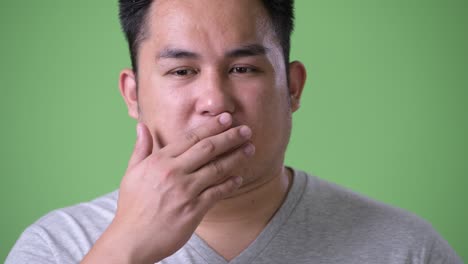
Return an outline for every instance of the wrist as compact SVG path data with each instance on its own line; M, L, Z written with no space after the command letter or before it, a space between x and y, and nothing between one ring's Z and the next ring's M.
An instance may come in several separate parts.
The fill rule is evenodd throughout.
M144 257L148 255L141 251L141 247L138 246L138 238L134 237L134 233L113 221L97 241L86 256L82 263L88 264L93 263L138 264L146 264L158 262L162 259L148 260Z

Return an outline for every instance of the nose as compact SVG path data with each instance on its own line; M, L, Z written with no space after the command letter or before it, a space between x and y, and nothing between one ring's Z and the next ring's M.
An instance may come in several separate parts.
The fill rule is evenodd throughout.
M202 77L198 87L200 92L197 99L196 108L197 113L203 116L215 116L220 114L224 112L234 113L236 109L235 105L235 100L232 94L232 90L230 86L228 81L223 78L222 75L214 72L205 74L207 76Z

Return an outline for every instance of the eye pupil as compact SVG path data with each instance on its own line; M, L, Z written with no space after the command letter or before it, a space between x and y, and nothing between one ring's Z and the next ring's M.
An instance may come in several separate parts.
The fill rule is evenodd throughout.
M247 69L245 67L236 67L235 71L239 73L243 73L247 72Z
M180 70L176 71L177 75L186 75L187 74L187 70Z

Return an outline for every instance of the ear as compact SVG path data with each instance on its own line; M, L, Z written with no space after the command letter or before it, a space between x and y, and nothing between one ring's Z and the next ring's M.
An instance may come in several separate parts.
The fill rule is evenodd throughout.
M302 63L298 61L294 61L289 64L289 93L292 112L294 112L299 109L300 105L300 100L307 76L305 67Z
M139 116L138 105L138 101L137 82L135 73L130 69L125 69L121 71L119 78L119 86L120 92L127 106L129 116L137 120L138 120Z

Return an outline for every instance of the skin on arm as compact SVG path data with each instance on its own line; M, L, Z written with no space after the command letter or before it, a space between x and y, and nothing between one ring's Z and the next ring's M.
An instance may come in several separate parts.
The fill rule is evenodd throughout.
M233 174L234 170L243 164L254 154L255 148L250 142L251 130L246 126L232 127L232 116L227 113L222 113L182 136L180 140L164 147L154 146L152 137L147 127L142 122L137 125L137 141L125 175L121 183L116 216L110 225L83 260L82 263L154 263L171 255L186 243L208 210L218 201L227 197L241 185L243 179Z

